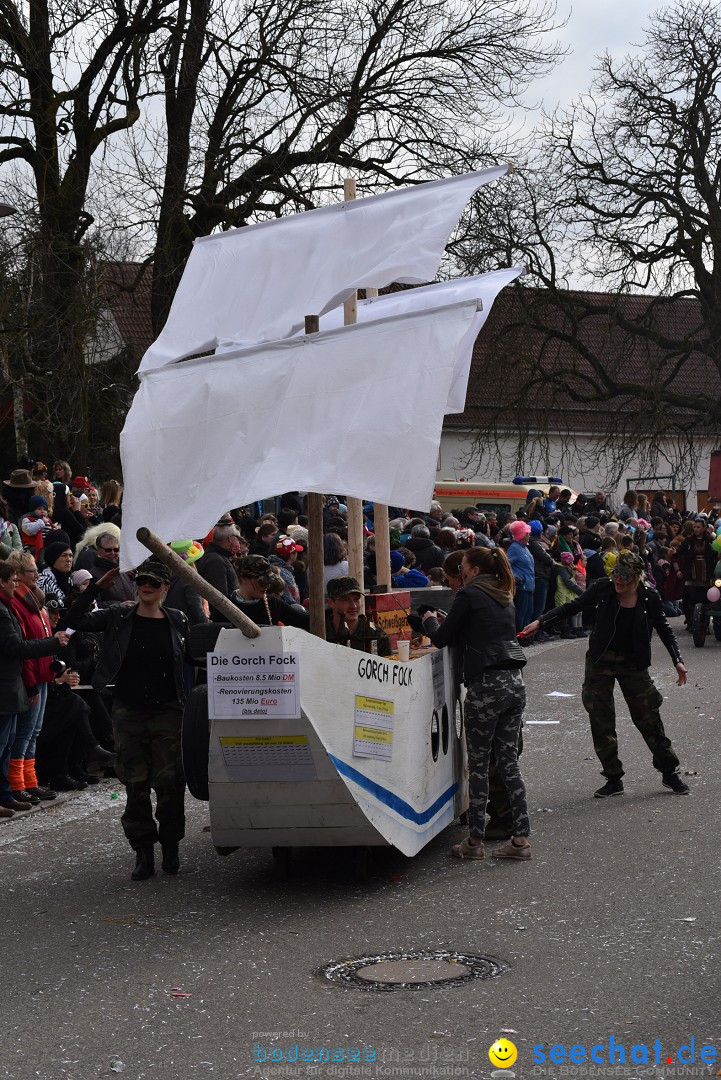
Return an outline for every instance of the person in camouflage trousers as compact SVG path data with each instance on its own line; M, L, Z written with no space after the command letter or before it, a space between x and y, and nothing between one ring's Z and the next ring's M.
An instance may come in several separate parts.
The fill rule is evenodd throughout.
M510 803L504 782L496 765L495 754L492 748L490 760L488 779L488 797L487 810L488 820L486 824L484 835L484 840L494 840L507 839L513 832L513 822ZM523 754L523 732L521 727L519 734L517 750L517 759Z
M120 821L126 837L135 851L151 847L159 841L163 850L176 849L184 836L184 800L185 784L181 752L182 707L179 702L139 709L115 702L112 715L117 760L115 768L118 778L126 787L126 806ZM156 792L156 824L152 816L151 789Z
M481 679L473 681L468 688L465 703L466 740L469 766L469 832L471 837L482 839L484 835L486 809L489 796L489 767L492 750L495 762L494 772L497 784L502 787L509 806L513 835L528 837L530 830L525 788L517 758L517 751L526 699L525 685L520 670L495 670L486 672Z
M437 611L426 611L422 617L424 629L437 648L454 643L461 651L464 680L467 690L464 706L464 721L469 773L468 838L452 846L452 855L465 859L482 859L485 853L483 841L489 790L489 770L493 752L496 772L505 789L512 821L510 842L492 850L493 857L523 860L531 859L530 830L525 787L518 764L517 753L526 694L521 671L526 662L524 651L518 644L516 633L513 572L503 549L475 548L464 551L460 569L463 586L456 594L451 610L445 618Z
M664 775L678 773L679 761L665 732L659 710L664 699L650 677L648 669L640 668L625 655L607 650L595 665L587 658L582 694L582 700L589 716L594 749L602 766L602 775L611 780L618 781L625 775L619 755L613 689L617 681L629 709L632 721L641 734L650 750L654 767Z
M662 775L662 784L676 795L688 795L689 789L679 776L679 760L665 732L659 711L663 698L650 677L651 639L655 629L670 655L678 674L677 685L682 686L687 682L687 672L674 634L665 617L658 592L646 584L644 577L645 564L639 555L629 551L621 554L613 568L612 577L600 579L574 600L553 609L524 628L524 634L530 634L556 620L583 612L595 612L595 620L589 643L581 698L589 716L594 749L601 763L606 783L593 794L598 799L624 794L623 768L618 752L614 698L614 687L617 682L629 708L632 721L643 737L652 754L653 765Z
M119 572L115 567L86 589L71 607L67 623L74 629L103 632L103 643L91 685L100 691L110 684L114 685L112 717L116 754L116 773L126 788L126 806L121 821L126 837L137 858L130 878L138 882L155 874L154 844L161 842L163 872L174 876L179 870L179 843L185 834L184 802L185 782L181 756L182 711L186 694L184 662L189 620L181 610L163 607L172 575L166 566L150 558L139 566L135 578L138 600L133 606L115 605L93 611L88 610L96 596L112 585ZM157 794L154 820L151 791Z

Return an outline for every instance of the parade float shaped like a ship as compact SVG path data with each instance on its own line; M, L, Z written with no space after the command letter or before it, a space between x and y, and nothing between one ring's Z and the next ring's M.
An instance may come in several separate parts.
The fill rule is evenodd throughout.
M473 345L498 292L524 271L519 267L392 293L358 303L358 324L341 327L340 306L358 289L378 290L393 282L420 286L436 277L447 241L473 191L507 172L503 166L268 221L196 241L164 328L139 368L140 384L120 439L125 486L123 569L132 568L147 554L135 533L147 529L166 543L179 537L204 536L228 507L245 505L285 491L336 492L385 504L427 509L431 499L444 414L463 411ZM467 806L467 775L462 723L462 693L453 650L428 651L406 663L349 649L294 628L272 626L251 637L239 629L222 629L208 661L209 748L208 785L212 838L217 848L392 845L413 856ZM319 333L303 333L307 314L321 316Z

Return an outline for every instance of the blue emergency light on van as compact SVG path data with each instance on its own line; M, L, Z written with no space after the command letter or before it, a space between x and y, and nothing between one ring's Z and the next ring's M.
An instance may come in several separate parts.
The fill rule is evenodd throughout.
M512 483L518 485L539 484L563 484L562 478L555 476L517 476L513 479Z

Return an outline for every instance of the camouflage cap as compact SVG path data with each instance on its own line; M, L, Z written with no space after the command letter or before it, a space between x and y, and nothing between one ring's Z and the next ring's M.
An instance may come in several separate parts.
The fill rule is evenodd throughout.
M351 576L344 576L331 579L328 583L327 588L328 597L332 600L336 600L344 598L355 593L362 595L363 591L357 579Z
M629 551L625 551L620 554L613 568L612 572L613 576L626 577L643 575L645 569L645 564L642 558L638 555Z
M147 577L154 581L160 585L170 583L172 575L171 570L157 559L149 558L138 566L136 572L136 581L141 577Z
M236 561L236 571L239 578L248 578L256 580L263 585L270 585L274 580L276 576L268 559L259 555L250 555Z

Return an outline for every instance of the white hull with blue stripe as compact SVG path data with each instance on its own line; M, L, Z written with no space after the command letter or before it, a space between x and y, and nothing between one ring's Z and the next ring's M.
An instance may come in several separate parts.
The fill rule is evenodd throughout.
M270 628L253 640L236 630L222 630L214 653L249 659L270 653L296 654L301 715L287 719L255 715L211 720L209 783L212 840L217 847L393 845L409 857L415 854L467 807L467 769L462 724L462 691L454 671L454 655L449 649L404 663L330 644L293 627Z

